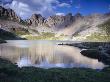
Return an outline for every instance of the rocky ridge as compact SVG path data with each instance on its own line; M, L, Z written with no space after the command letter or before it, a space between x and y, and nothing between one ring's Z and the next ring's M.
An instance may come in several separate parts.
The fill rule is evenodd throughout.
M23 20L19 17L16 14L12 9L8 9L4 8L1 6L0 7L0 28L2 28L3 29L11 32L12 31L28 31L30 32L30 30L34 30L34 33L35 35L35 31L40 33L43 32L50 32L55 33L55 37L58 37L62 35L65 36L69 37L69 39L76 40L80 40L84 39L88 36L91 36L91 34L98 33L105 34L105 32L102 32L100 28L98 27L101 23L102 24L110 19L110 15L109 13L103 14L93 14L86 16L81 15L83 14L78 13L75 15L74 16L70 13L64 16L60 15L56 15L48 17L47 20L44 16L43 18L40 14L33 14L29 19ZM33 31L31 31L32 34L33 32ZM80 38L79 36L80 34ZM3 19L5 20L2 20ZM75 37L76 36L78 37Z
M17 16L15 12L11 9L6 9L1 6L0 7L0 18L2 19L6 19L14 21L16 21L20 22L21 20L21 18Z

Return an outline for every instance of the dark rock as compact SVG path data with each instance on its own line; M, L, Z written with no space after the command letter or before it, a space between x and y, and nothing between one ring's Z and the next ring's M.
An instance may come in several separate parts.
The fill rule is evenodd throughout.
M97 50L84 50L80 52L82 53L81 54L88 57L96 59L100 59L101 52L100 52Z
M0 19L2 19L7 20L5 19L10 20L20 22L21 20L21 18L17 16L15 12L11 9L7 9L1 6L0 7Z
M39 14L33 14L30 19L26 20L28 24L34 26L38 26L43 25L45 19Z
M21 39L21 38L10 32L2 29L0 29L0 38L4 40L14 40Z
M60 29L67 27L73 23L74 19L72 15L72 13L70 13L65 16L60 15L50 16L46 21L46 25L47 23L50 27L54 27Z
M76 13L74 17L76 20L83 17L82 14L78 13L77 14Z
M89 50L85 50L81 51L81 54L90 58L97 59L105 64L110 65L110 58L106 52L104 52L97 50L87 49Z

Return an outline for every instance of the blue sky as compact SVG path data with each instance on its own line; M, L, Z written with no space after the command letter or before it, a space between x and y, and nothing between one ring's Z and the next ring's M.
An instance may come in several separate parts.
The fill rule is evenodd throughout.
M110 11L110 0L78 0L80 1L76 0L72 0L72 6L69 8L60 8L57 10L64 13L68 12L72 12L74 14L78 12L78 11L84 15L87 15L93 13L105 13ZM68 0L63 0L68 3L69 3ZM80 4L80 8L76 7Z
M110 0L0 0L0 5L4 6L4 7L13 9L18 15L24 19L28 18L34 13L42 14L43 16L47 17L51 15L64 15L68 13L72 13L73 15L77 13L78 12L79 12L84 15L86 15L94 13L106 13L110 11Z

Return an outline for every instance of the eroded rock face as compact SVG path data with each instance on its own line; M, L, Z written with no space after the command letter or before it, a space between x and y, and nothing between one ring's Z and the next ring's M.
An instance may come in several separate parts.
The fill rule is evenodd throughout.
M11 20L19 22L21 21L21 18L17 16L15 12L11 9L6 9L1 6L0 7L0 18L5 19Z
M5 30L7 29L14 28L12 27L17 28L24 28L24 27L28 29L32 28L33 29L41 31L39 32L44 31L48 31L49 29L49 33L51 31L56 33L57 31L57 36L64 35L68 36L71 39L75 40L79 40L80 36L82 41L83 40L86 39L86 36L91 34L98 33L103 33L103 36L105 32L102 32L100 28L98 26L102 24L109 19L110 19L110 13L102 14L93 14L86 16L81 15L83 14L78 13L75 15L74 16L70 13L64 16L62 15L57 15L51 16L46 19L39 14L33 14L30 19L25 20L25 21L21 19L21 18L17 16L15 12L11 9L6 9L1 6L0 7L0 19L8 19L6 20L0 20L0 29L1 27L5 29ZM77 38L77 35L79 35L77 39L76 37L75 39L75 35ZM51 28L48 28L49 26ZM47 28L45 28L46 26ZM10 21L11 20L13 21Z
M60 15L50 16L46 21L46 25L47 23L50 27L59 28L59 29L64 28L71 24L72 23L74 19L71 13L70 13L65 16L58 16Z
M75 19L75 20L83 18L82 14L78 13L77 14L76 13L74 17Z
M46 26L57 29L57 28L60 29L64 28L68 26L72 23L74 19L71 13L70 13L65 16L61 16L57 15L51 16L50 17L46 19L39 14L33 14L30 19L26 20L26 21L29 25L37 27L38 26L44 26L42 25Z
M35 26L39 26L43 25L45 19L39 14L33 14L30 19L26 20L29 25Z

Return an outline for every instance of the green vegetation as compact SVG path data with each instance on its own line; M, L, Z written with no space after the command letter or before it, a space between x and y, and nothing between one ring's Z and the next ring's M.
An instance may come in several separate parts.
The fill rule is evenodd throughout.
M30 34L28 30L28 29L23 28L19 29L15 30L17 29L12 28L11 32L14 34L16 34L18 36L22 35L26 35Z
M29 29L29 32L36 33L34 34L39 34L38 30L33 29Z
M80 35L81 34L77 33L73 35L75 37L79 37Z
M0 29L0 38L4 40L9 40L17 38L17 36L10 32L6 31L2 29Z
M0 43L5 43L7 42L2 39L0 39Z
M105 31L107 35L110 35L110 19L108 20L102 24L98 26L100 27L98 28L101 28L103 32L103 29Z
M89 36L87 36L85 41L89 41L98 42L110 42L110 35L103 35L100 33L95 33Z
M38 35L26 35L24 38L31 40L64 40L66 36L62 35L58 36L60 37L55 37L55 33L47 32L42 32L40 35L38 32Z
M26 38L21 38L17 35L8 31L6 31L2 29L0 29L0 44L2 41L2 43L6 42L3 40L16 40L20 39L24 40Z
M7 16L0 16L0 19L3 20L8 20Z
M105 70L99 71L90 69L78 68L65 68L67 69L60 68L44 69L39 68L29 67L18 68L17 66L6 60L0 59L0 82L110 82L110 67L103 69Z
M16 32L12 32L19 36L22 35L31 34L27 31L14 31Z
M102 42L106 41L104 42L110 42L110 19L108 20L102 24L97 26L103 31L101 32L105 32L105 34L97 33L92 34L92 35L87 37L87 39L93 40L96 41L104 41Z
M55 38L55 34L53 33L45 32L41 32L43 33L36 36L31 35L24 37L31 40L53 40L53 37L55 40L54 36Z

